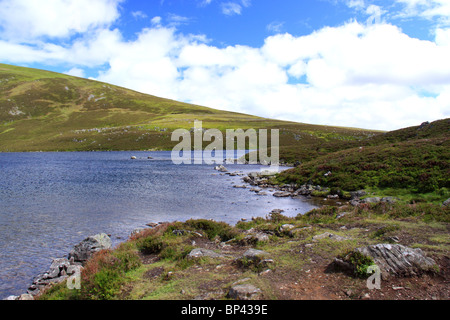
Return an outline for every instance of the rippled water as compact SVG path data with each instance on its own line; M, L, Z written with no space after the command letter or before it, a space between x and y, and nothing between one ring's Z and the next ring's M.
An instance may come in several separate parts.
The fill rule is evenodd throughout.
M0 298L25 292L36 275L47 270L53 258L66 256L73 246L88 236L103 232L111 235L114 245L126 239L133 230L150 222L185 220L192 218L209 218L234 224L240 219L266 215L274 208L284 209L287 216L309 211L314 207L311 203L298 199L258 196L247 189L233 188L231 184L242 184L240 177L221 176L211 165L174 165L170 160L170 152L71 152L65 153L0 153ZM226 165L230 171L250 172L259 170L261 166L243 165ZM130 160L131 155L136 156L137 160ZM147 156L152 156L155 160L148 160Z

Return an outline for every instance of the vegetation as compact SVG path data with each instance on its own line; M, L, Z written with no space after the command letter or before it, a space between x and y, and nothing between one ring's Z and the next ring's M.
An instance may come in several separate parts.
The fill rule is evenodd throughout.
M234 112L228 112L156 97L104 83L46 71L0 64L0 152L27 151L80 151L131 150L171 150L179 141L171 141L171 132L176 129L192 129L196 120L202 121L205 129L213 128L221 130L225 134L225 129L280 129L280 144L286 152L285 160L295 160L291 155L292 150L305 146L305 156L309 157L316 145L324 140L337 142L363 139L378 133L373 131L311 125L267 119Z
M318 288L324 292L326 298L339 299L358 299L364 296L366 287L367 268L374 263L371 258L357 253L352 249L381 242L385 236L396 236L401 244L416 248L420 248L437 261L445 263L450 241L448 232L450 208L431 204L397 204L380 203L376 204L362 204L358 206L323 207L295 217L287 217L278 213L266 218L258 218L231 226L224 223L205 220L194 220L164 224L140 232L113 250L105 250L98 253L89 260L82 272L81 290L68 290L64 283L50 287L38 299L131 299L135 300L156 299L226 299L229 288L241 281L253 284L262 290L261 299L294 299L301 298L314 299ZM440 279L447 276L447 268L436 268L435 273L440 273L439 277L415 279L413 288L408 279L401 280L408 288L407 294L416 299L428 298L429 281L433 282L433 288L445 286ZM335 257L340 257L355 267L355 275L328 271ZM399 285L383 282L382 290L369 293L381 299L408 298L389 288ZM222 254L223 258L188 258L189 253L196 247L208 248ZM251 228L255 232L263 232L271 235L268 242L247 242L241 241ZM250 246L267 252L264 258L248 259L241 256ZM314 236L328 232L342 236L346 239L337 241L326 239L314 240ZM286 224L293 226L288 232L282 230ZM351 294L343 294L343 288L347 288Z

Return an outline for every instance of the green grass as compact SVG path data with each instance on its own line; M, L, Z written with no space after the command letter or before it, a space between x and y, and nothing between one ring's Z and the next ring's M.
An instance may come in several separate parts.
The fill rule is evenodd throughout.
M282 149L282 158L288 162L297 158L295 150L305 150L304 156L308 157L316 153L314 145L326 141L331 144L363 139L378 133L374 131L313 125L267 119L239 113L223 111L161 98L104 83L41 70L0 64L0 152L27 151L73 151L136 150L170 150L179 142L172 142L170 138L173 130L181 128L188 130L193 127L195 120L203 121L203 127L220 129L225 135L225 129L279 129Z

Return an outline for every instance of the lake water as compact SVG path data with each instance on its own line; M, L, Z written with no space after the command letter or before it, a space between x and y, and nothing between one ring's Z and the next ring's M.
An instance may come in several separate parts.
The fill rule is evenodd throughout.
M243 184L239 176L220 175L213 165L174 165L170 159L170 152L69 152L65 153L0 153L0 299L13 295L24 293L36 275L47 270L53 258L65 257L73 246L88 236L100 233L110 234L114 244L124 241L132 231L150 222L171 221L183 221L193 218L207 218L234 224L242 218L249 219L254 216L265 216L273 209L285 209L284 215L292 216L309 211L315 207L312 203L300 199L278 198L271 196L259 196L247 189L233 188L233 184ZM260 165L226 165L230 172L246 172L259 171ZM137 160L130 160L131 156L136 156ZM148 160L148 155L155 159Z

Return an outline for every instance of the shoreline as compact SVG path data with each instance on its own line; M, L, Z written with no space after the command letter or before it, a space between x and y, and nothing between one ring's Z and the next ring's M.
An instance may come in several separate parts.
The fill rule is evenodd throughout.
M358 197L348 201L345 203L335 203L342 199L334 197L327 198L311 196L314 191L324 192L320 186L299 186L301 187L290 185L279 185L271 184L266 181L267 176L263 176L250 172L239 179L244 182L253 187L261 187L261 190L269 189L273 189L274 194L277 192L281 192L280 197L297 197L306 201L316 198L316 199L322 199L323 204L334 204L333 207L335 207L338 213L343 208L356 210L362 205L366 205L370 204L375 205L382 204L391 205L396 202L391 199L379 199L367 198L373 200L365 201L360 201L359 198L363 194L359 193ZM146 225L150 228L134 230L128 238L120 241L115 249L119 247L121 244L130 242L134 235L154 229L166 225L171 225L181 223L178 221L171 221L173 222L149 223ZM270 221L272 213L273 214L282 216L282 210L278 211L275 209L265 217L255 217L250 220L242 219L233 225L230 224L233 228L242 223L247 223L251 224L264 219ZM253 237L257 242L261 241L265 243L270 237L272 233L256 232L257 233L247 235ZM283 225L286 229L286 234L293 235L292 227L288 227L289 223L297 218L291 217L284 217L289 221ZM67 271L72 264L69 263L69 267L65 266L66 261L63 262L63 267L59 267L61 272L65 273L66 278L62 278L61 282L65 281L70 275ZM220 172L224 176L228 176L234 174L240 176L235 172L229 172L227 169L227 172ZM341 214L337 214L335 218L346 216L346 211ZM246 186L247 191L253 192L256 191ZM24 300L32 298L29 296L23 296ZM50 283L60 283L59 279L58 281L50 281ZM346 294L347 297L353 296L350 294ZM317 207L319 211L324 208ZM360 296L360 298L364 298L365 294ZM60 278L61 273L58 273L58 278ZM215 221L211 219L206 219L204 220ZM313 225L312 229L317 229ZM357 201L352 204L351 201ZM200 241L199 237L196 241ZM270 273L272 271L266 271Z
M138 228L136 229L131 231L131 235L127 237L121 237L116 239L115 242L115 246L119 246L122 243L127 242L132 234L136 232L136 230L142 229L143 228ZM40 272L37 274L32 276L31 286L40 276L41 276L47 273L49 273L49 269L45 271ZM237 218L235 222L234 223L230 223L230 225L235 225L242 221L246 221L250 219L241 218ZM174 220L172 221L168 221L158 222L158 224L172 223L179 222L179 220ZM56 260L63 259L67 256L67 254L62 257L58 258L56 258ZM228 186L224 179L224 187ZM133 161L132 159L128 158L125 159L128 161ZM25 152L28 153L41 153L39 152ZM10 296L7 296L3 298L4 300L8 298ZM42 270L45 270L46 266L43 266ZM44 152L47 153L58 153L56 152ZM145 224L148 225L153 223L149 222ZM233 159L235 160L234 164L236 164L237 159ZM204 218L207 220L214 220L212 219ZM271 213L269 211L268 209L267 214ZM156 161L158 160L156 159L152 159L152 160ZM233 174L232 172L228 172L229 174ZM229 176L226 174L224 174L224 176ZM57 282L50 282L53 283L59 283ZM261 165L259 164L255 164L259 166ZM47 280L51 280L49 279L44 279ZM117 151L113 151L111 152L115 152ZM122 151L118 151L116 152L120 152ZM140 152L144 152L146 151L142 151ZM50 269L52 269L51 267L50 265ZM245 174L242 175L246 176ZM84 152L86 151L81 151ZM110 151L105 151L108 152ZM249 164L244 164L247 165ZM212 166L211 169L213 168ZM232 187L234 186L229 186Z

